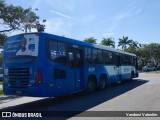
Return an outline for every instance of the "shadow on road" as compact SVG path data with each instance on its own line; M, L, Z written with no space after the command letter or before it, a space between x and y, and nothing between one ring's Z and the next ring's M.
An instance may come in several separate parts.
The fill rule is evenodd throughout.
M138 79L134 79L136 80L120 83L118 83L110 86L106 89L102 91L98 91L94 93L89 95L85 95L84 92L82 92L58 98L48 98L36 101L23 104L12 107L4 108L6 109L1 109L0 111L80 111L82 112L87 110L98 105L110 100L131 90L136 88L148 82L147 80Z

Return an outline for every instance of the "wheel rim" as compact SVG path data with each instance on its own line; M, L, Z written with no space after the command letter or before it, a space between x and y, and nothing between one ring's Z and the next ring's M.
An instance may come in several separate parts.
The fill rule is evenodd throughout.
M92 81L90 81L89 84L89 89L90 91L94 91L95 89L95 83Z
M106 85L105 79L103 77L101 80L101 89L104 89Z

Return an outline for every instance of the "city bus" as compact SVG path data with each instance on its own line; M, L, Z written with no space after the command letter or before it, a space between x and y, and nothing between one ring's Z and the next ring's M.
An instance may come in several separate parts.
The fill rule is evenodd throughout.
M130 80L138 76L137 63L137 58L135 54L125 52L101 45L97 45L64 37L41 32L40 33L28 33L16 35L11 37L7 38L4 45L3 64L4 73L3 78L3 90L5 95L33 96L34 97L53 97L65 95L73 93L80 91L86 91L87 93L91 93L98 89L102 90L106 88L107 85L115 83L119 81Z

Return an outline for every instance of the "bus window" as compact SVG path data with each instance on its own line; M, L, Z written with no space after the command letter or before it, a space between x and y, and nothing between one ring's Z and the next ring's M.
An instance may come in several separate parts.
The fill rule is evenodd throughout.
M66 77L66 71L64 70L59 69L55 68L54 71L54 80L61 79L67 78Z
M50 55L50 59L53 60L56 58L57 54L57 43L55 42L49 42L49 49Z
M85 63L88 64L92 64L92 53L91 48L85 48Z
M131 55L130 59L131 65L134 65L134 59Z
M74 59L73 52L71 51L69 51L68 54L69 66L74 67Z
M113 59L112 52L106 51L104 51L104 52L104 58L105 64L112 64L113 62L112 57Z
M65 47L65 44L61 42L57 42L49 41L49 55L50 59L55 61L58 62L66 64L67 63L67 59Z
M129 63L129 56L125 55L125 59L124 57L125 61L125 65L128 65Z
M134 57L134 65L136 68L137 70L138 68L138 64L137 59L138 58Z
M97 64L98 62L98 60L97 49L92 49L92 54L93 64Z
M124 55L120 55L120 61L121 65L125 65L125 59Z
M103 64L103 59L102 50L98 50L98 64Z
M76 67L77 67L81 66L82 62L81 58L81 54L77 52L76 55Z

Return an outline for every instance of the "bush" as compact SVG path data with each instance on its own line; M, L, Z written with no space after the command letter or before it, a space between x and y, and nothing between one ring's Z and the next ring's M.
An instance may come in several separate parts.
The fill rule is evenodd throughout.
M0 67L2 67L2 54L0 54Z

